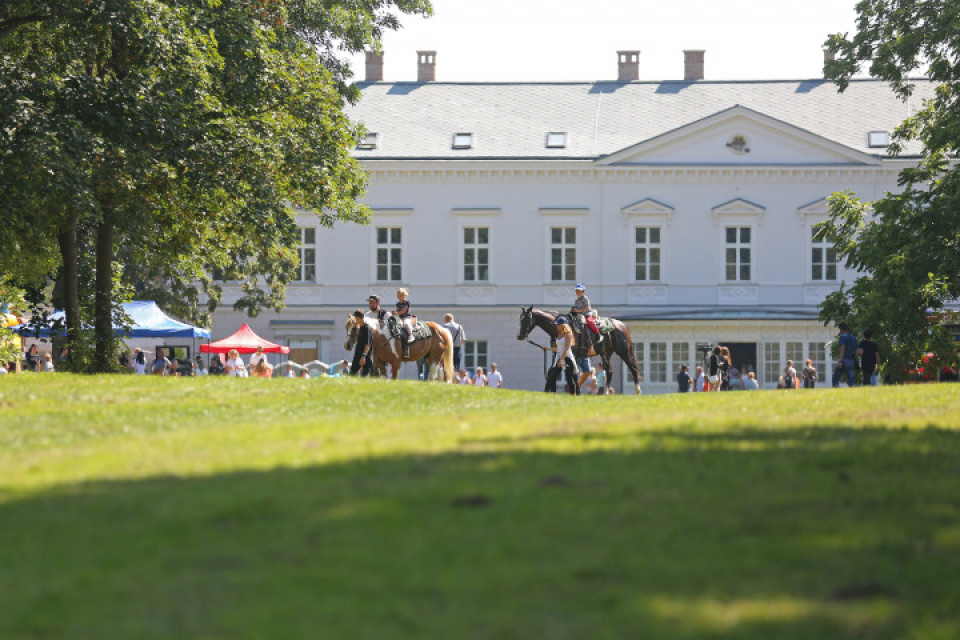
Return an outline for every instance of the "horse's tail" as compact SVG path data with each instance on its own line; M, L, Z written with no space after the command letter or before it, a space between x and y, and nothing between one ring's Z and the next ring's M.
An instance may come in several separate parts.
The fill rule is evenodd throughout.
M443 357L444 375L444 381L447 383L451 383L455 374L454 369L454 352L453 337L447 329L441 327L441 329L445 335L445 341Z

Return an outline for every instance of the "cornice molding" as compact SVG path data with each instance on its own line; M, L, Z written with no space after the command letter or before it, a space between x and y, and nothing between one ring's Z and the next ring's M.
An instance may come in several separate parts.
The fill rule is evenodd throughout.
M510 168L498 168L458 167L446 162L441 166L379 166L363 163L370 178L382 182L411 183L453 183L480 182L513 183L561 182L566 183L633 183L638 182L661 184L749 182L764 183L820 182L833 183L888 181L895 184L900 169L893 167L859 166L778 166L756 167L732 166L677 166L665 167L643 166L592 166L585 168L518 167Z

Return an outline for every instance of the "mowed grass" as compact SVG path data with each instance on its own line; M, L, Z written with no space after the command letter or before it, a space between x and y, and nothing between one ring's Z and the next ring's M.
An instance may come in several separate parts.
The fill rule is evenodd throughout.
M894 388L594 398L367 380L268 380L81 377L57 374L8 376L0 380L0 638L135 639L652 638L691 639L960 638L960 385L924 385Z

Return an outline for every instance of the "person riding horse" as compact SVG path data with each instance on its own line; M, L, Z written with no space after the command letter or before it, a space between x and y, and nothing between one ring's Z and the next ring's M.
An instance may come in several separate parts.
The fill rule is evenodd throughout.
M596 323L597 312L591 308L589 299L585 294L585 285L578 283L575 288L575 293L577 297L570 311L572 317L577 318L582 317L590 331L581 331L582 337L586 340L588 349L588 358L596 355L595 347L602 343L603 337L600 333Z

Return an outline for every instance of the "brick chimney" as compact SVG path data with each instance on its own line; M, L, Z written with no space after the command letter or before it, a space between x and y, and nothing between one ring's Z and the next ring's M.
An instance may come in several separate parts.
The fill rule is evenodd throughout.
M418 51L418 82L422 83L435 81L436 63L436 51Z
M704 79L704 50L684 50L684 56L685 60L684 67L684 81L698 81Z
M370 51L366 51L366 73L365 82L380 82L384 80L383 69L383 54Z
M618 51L618 82L627 82L639 80L639 57L640 51Z

